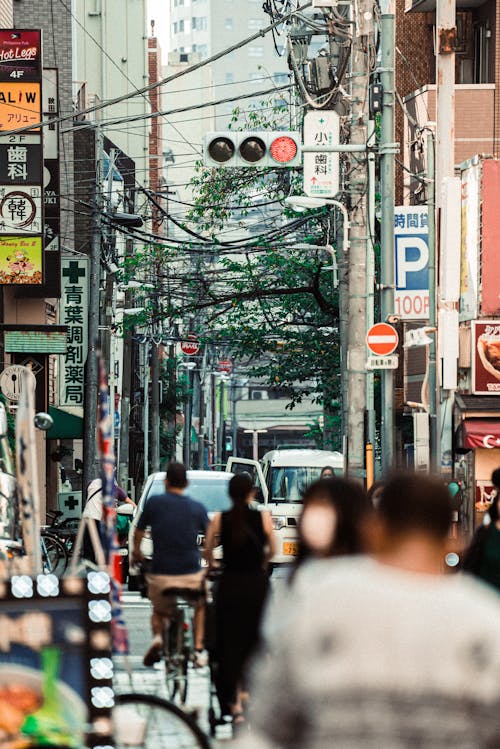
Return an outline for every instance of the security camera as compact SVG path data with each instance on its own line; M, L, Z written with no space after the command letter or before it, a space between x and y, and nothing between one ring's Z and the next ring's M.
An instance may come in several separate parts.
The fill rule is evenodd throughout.
M391 314L387 316L386 321L391 324L397 324L401 321L401 317L397 315Z

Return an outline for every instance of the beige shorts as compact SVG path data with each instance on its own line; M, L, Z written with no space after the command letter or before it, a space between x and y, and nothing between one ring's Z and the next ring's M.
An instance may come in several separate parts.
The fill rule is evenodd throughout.
M162 616L170 617L175 610L177 596L173 595L164 594L164 591L169 588L186 589L192 590L195 595L201 591L205 594L205 574L203 570L198 571L200 572L182 575L164 575L147 573L145 576L148 587L148 597L152 603L154 612ZM204 604L204 596L194 595L190 602L195 609Z

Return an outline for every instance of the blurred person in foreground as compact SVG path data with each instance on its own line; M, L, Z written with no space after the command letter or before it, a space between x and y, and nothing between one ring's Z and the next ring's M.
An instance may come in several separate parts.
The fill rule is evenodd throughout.
M215 601L216 656L217 666L215 681L222 715L231 716L235 723L244 721L241 693L241 681L247 660L257 645L261 615L268 588L267 564L276 551L271 514L250 507L255 495L254 483L248 474L241 473L232 477L228 488L233 507L228 511L216 514L211 522L206 535L205 555L211 569L217 568L214 550L220 543L223 553L220 578Z
M301 566L307 559L357 554L363 550L362 530L370 511L370 505L362 486L348 479L333 477L319 479L308 487L304 494L302 511L298 526L298 552L291 576L292 580Z
M418 747L429 749L492 749L500 746L500 602L495 594L468 577L443 575L447 537L452 515L449 492L442 481L427 476L403 475L388 479L370 526L371 555L319 560L303 566L294 583L294 606L280 641L275 643L272 655L260 658L254 666L252 732L237 743L238 749L383 749Z
M302 512L298 524L298 550L288 578L289 586L274 587L268 599L262 622L262 638L272 651L274 639L281 637L289 611L293 611L295 606L293 591L294 580L306 562L316 559L339 557L361 553L364 548L363 530L369 520L371 508L366 493L360 484L344 478L336 477L316 480L304 491Z
M470 573L493 587L500 594L500 467L492 472L492 482L496 490L496 495L484 516L486 521L476 531L470 545L465 553L462 565L463 570Z

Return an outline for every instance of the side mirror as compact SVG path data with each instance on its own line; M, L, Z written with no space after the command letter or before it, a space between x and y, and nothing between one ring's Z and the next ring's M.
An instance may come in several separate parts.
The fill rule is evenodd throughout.
M37 412L34 417L34 424L37 429L41 430L46 432L52 428L54 423L52 417L48 413L44 412Z

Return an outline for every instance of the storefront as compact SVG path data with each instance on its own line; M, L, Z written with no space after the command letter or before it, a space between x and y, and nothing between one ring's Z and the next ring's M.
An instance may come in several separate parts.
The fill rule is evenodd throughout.
M464 498L461 510L461 519L466 533L472 533L477 526L481 524L486 510L494 497L494 489L491 482L492 471L500 466L500 404L498 396L485 396L456 394L455 405L454 424L455 428L454 449L454 475L464 488Z

